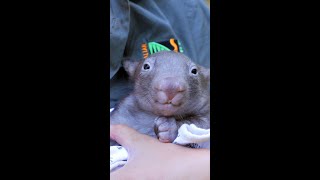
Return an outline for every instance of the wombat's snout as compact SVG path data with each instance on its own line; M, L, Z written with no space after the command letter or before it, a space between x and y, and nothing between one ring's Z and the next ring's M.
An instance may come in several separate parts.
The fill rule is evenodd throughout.
M155 82L154 87L154 88L157 92L156 91L157 96L156 97L156 101L162 104L169 104L176 105L180 105L182 101L184 96L184 92L186 89L186 83L183 81L173 77L167 77Z

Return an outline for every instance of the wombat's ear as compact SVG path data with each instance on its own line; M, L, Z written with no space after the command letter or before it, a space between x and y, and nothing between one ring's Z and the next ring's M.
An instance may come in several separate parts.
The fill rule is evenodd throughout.
M131 78L132 77L133 77L135 73L137 66L138 68L139 62L140 61L134 61L126 60L124 61L123 62L123 66L125 70Z
M205 79L205 80L209 82L210 80L210 70L211 69L200 66L200 70L203 75Z

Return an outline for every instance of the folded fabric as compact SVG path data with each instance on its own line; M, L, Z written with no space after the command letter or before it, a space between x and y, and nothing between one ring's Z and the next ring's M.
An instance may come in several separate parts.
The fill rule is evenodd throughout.
M128 156L128 154L124 147L118 146L110 146L110 171L115 170L120 167L121 167L126 164Z
M195 148L210 148L210 129L206 129L198 128L197 126L193 124L189 125L188 124L184 124L179 128L177 137L173 142L173 143L190 147Z
M177 138L172 142L175 144L186 146L192 148L210 148L210 129L205 129L199 128L193 124L189 125L190 124L184 124L179 128L178 133L178 134ZM120 168L126 164L128 158L128 154L124 147L118 146L110 146L110 172L112 172ZM110 113L112 110L114 109L110 109Z

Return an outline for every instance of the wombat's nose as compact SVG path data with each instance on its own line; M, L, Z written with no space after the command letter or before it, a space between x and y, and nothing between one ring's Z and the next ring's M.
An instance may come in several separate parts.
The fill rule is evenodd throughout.
M167 77L162 79L155 84L155 89L156 89L165 93L168 99L168 100L172 100L177 94L186 90L186 84L176 78L172 77Z
M172 77L168 77L160 80L155 84L155 89L159 90L160 91L168 92L172 93L177 92L182 92L186 90L186 88L185 83L184 83L180 81L176 78Z

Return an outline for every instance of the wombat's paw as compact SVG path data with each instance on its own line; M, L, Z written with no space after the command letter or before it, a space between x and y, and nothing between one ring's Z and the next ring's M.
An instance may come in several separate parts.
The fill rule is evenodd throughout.
M175 118L159 117L155 120L155 124L154 129L156 134L158 138L161 142L170 143L174 141L177 136L178 132L178 129Z

